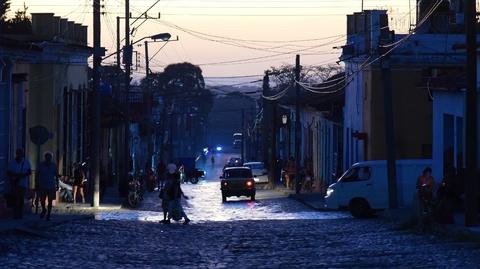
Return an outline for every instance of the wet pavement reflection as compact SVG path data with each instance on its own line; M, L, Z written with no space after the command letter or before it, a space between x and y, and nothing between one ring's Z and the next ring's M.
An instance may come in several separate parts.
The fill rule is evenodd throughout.
M349 214L342 212L325 212L315 211L294 200L287 198L285 193L274 190L257 190L257 201L251 201L245 197L230 197L226 203L222 203L219 179L224 163L233 155L225 154L216 154L216 163L212 165L209 160L205 166L207 174L207 178L196 185L190 184L186 184L182 185L183 192L191 199L184 201L184 208L189 218L196 222L221 221L254 220L279 220L302 219L329 219L350 218ZM154 192L145 194L145 199L139 210L121 210L113 212L101 212L95 218L105 220L122 220L159 221L163 219L160 201L158 197L158 192Z

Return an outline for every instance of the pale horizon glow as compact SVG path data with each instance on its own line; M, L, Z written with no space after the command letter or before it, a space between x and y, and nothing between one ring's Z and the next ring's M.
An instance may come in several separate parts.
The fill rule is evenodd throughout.
M187 62L200 65L208 83L214 85L256 80L258 77L236 78L238 76L261 76L268 67L294 63L296 53L301 54L301 65L320 65L330 63L335 64L341 51L332 47L345 44L346 15L361 11L361 0L355 0L217 0L162 0L148 12L148 16L155 17L161 14L160 19L151 19L141 25L132 37L134 41L146 36L164 32L170 32L173 40L179 36L179 41L169 42L150 62L150 69L155 72L162 71L164 66L172 63ZM51 0L38 1L32 0L11 0L10 17L16 10L22 9L24 1L28 9L28 13L37 13L48 12L88 26L89 34L89 44L92 44L92 0L82 0L78 2ZM413 21L415 16L415 0L364 0L364 9L385 9L389 11L390 27L398 33L408 31L410 21L409 17L409 1L411 1L411 16ZM107 54L116 51L116 16L125 16L124 7L125 0L104 0L102 11L102 46L107 48ZM157 0L131 0L130 4L132 17L139 16ZM132 75L137 80L145 75L144 46L139 46L134 48L139 52L139 65ZM150 43L149 48L150 58L154 55L163 43ZM111 57L102 64L115 63L115 58ZM278 42L291 40L312 40L297 42ZM122 38L125 21L121 20ZM228 80L217 77L234 77ZM140 19L131 28L140 24ZM243 59L253 59L248 62Z

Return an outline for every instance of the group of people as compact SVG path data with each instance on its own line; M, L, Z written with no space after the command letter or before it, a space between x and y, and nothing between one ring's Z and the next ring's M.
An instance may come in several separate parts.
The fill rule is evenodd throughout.
M422 175L418 177L416 185L417 193L418 216L420 220L427 218L428 223L433 220L439 223L446 224L450 224L454 223L454 219L453 214L455 209L461 210L457 205L463 203L460 202L463 189L455 186L454 182L462 182L463 175L459 175L455 173L451 172L447 174L440 184L436 184L432 174L432 169L428 167L423 170Z
M184 211L181 202L182 197L188 201L188 198L183 192L181 188L181 173L175 164L172 162L165 166L159 166L159 191L160 189L159 198L163 201L161 202L163 214L163 219L160 223L170 224L172 219L176 221L184 220L183 224L188 224L190 220ZM161 171L166 173L160 173Z
M51 213L54 199L56 201L56 193L59 188L59 176L57 168L57 164L53 161L53 153L47 151L43 156L43 160L39 162L35 172L35 181L34 188L31 192L32 204L35 208L35 213L38 214L39 204L41 207L40 218L45 218L47 221L51 219ZM25 197L29 191L29 179L32 173L32 169L29 160L25 158L25 152L21 149L16 149L15 157L8 165L7 170L7 174L9 181L7 185L9 187L6 194L7 204L13 208L13 219L19 219L23 218L25 202ZM85 203L85 198L83 188L85 178L85 174L80 164L75 164L73 172L73 184L72 189L74 203L77 197L77 192L80 194L82 202Z
M10 189L8 193L8 198L13 208L13 216L15 219L19 219L23 218L25 196L29 187L29 178L32 172L30 163L25 157L24 151L21 149L17 149L14 160L9 163L7 170L7 175L9 178L9 183ZM50 220L53 201L56 196L56 191L58 188L58 178L57 167L53 160L53 154L47 151L44 155L44 160L38 164L36 172L35 195L36 195L35 202L38 208L38 203L40 203L42 208L40 215L41 218L46 218L46 220Z
M313 175L312 171L313 169L311 166L310 160L307 160L304 167L300 167L299 172L300 177L300 181L296 183L296 162L294 157L290 156L283 168L284 173L283 176L284 183L286 188L291 188L293 184L297 193L299 193L302 189L310 193L313 189Z

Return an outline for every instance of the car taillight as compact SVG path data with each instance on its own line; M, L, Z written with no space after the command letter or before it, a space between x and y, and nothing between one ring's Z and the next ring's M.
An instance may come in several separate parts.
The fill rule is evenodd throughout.
M253 185L253 181L250 180L246 182L246 186L248 187L252 187Z
M223 182L223 186L228 186L228 183L227 182Z

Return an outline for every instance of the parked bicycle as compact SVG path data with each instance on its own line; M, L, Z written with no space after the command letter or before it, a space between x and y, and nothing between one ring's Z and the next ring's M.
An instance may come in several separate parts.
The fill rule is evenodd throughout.
M128 205L132 208L137 208L143 200L143 188L140 180L138 175L134 175L130 173L129 174L129 190L127 198Z

